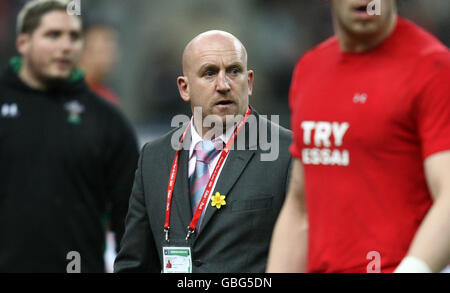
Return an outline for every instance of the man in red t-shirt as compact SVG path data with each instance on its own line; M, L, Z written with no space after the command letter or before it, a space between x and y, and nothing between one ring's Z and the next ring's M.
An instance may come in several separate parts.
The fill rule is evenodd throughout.
M391 0L379 1L333 0L332 5L335 36L319 45L301 58L294 71L290 94L290 103L294 141L290 149L294 158L290 189L274 231L268 267L268 272L291 272L295 271L324 272L439 272L450 262L450 54L448 49L433 36L414 24L397 16L396 2ZM379 8L381 13L368 13ZM375 2L381 6L372 9Z
M112 70L115 62L117 61L119 46L117 32L111 27L104 25L95 25L86 30L84 38L85 43L82 56L80 57L79 67L84 71L86 80L91 89L106 100L118 106L120 105L120 101L114 92L105 85L105 81Z

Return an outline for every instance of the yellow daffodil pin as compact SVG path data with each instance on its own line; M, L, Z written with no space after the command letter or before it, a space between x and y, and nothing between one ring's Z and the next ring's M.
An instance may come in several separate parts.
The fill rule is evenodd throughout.
M223 206L226 205L226 201L225 200L226 196L224 195L222 195L218 192L216 192L211 198L211 204L214 208L214 206L218 209L219 209Z

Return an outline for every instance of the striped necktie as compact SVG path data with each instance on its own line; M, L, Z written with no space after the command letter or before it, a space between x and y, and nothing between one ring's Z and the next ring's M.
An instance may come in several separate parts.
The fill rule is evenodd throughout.
M189 178L191 202L191 206L193 214L194 214L199 203L202 197L204 191L210 178L210 174L208 166L209 164L214 158L223 148L223 144L222 140L218 139L213 141L201 141L196 145L194 149L196 157L196 161L195 168L193 175ZM206 209L205 209L200 219L198 226L199 227Z

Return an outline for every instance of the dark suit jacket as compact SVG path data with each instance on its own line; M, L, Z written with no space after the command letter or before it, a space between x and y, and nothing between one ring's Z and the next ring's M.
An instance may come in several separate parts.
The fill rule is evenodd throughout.
M276 161L262 161L260 144L252 145L246 140L245 150L231 150L212 194L217 191L226 195L226 205L219 210L210 206L206 210L199 235L193 234L189 240L193 258L193 272L264 272L266 265L272 231L286 194L291 160L288 150L291 140L291 132L267 120L253 111L257 121L266 125L270 142L270 128L273 124L279 131L279 155ZM126 231L121 243L121 249L115 261L115 272L161 272L162 250L165 237L164 230L166 197L170 170L176 152L171 146L172 133L183 129L175 129L152 143L148 143L143 147L136 174L126 221ZM187 228L192 218L188 184L188 158L189 152L188 147L180 152L179 166L172 201L170 228L170 239L185 242ZM238 137L249 136L249 125L248 121ZM190 142L190 130L185 139L187 147ZM258 129L258 142L260 133Z

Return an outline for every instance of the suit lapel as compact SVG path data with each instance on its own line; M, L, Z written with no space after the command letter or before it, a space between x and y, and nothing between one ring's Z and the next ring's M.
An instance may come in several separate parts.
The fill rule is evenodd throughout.
M188 173L189 151L189 147L191 139L191 134L189 129L186 135L185 140L183 144L185 147L179 153L179 159L178 172L174 188L173 201L177 207L176 210L177 215L181 218L182 223L187 227L191 221L192 217L191 205L189 195ZM174 151L169 154L170 166L171 166L175 155ZM171 218L175 215L172 213Z
M229 195L229 193L236 182L255 153L256 151L256 145L249 146L249 138L248 140L249 131L248 124L245 125L245 131L241 131L238 136L238 138L242 135L246 135L245 144L245 150L236 150L236 145L233 146L234 150L231 150L221 172L216 185L212 193L213 196L217 191L222 195L226 195L226 201L228 205L232 199ZM209 201L208 203L208 207L205 212L205 216L201 225L201 231L205 228L208 223L217 211L217 208L211 206Z

